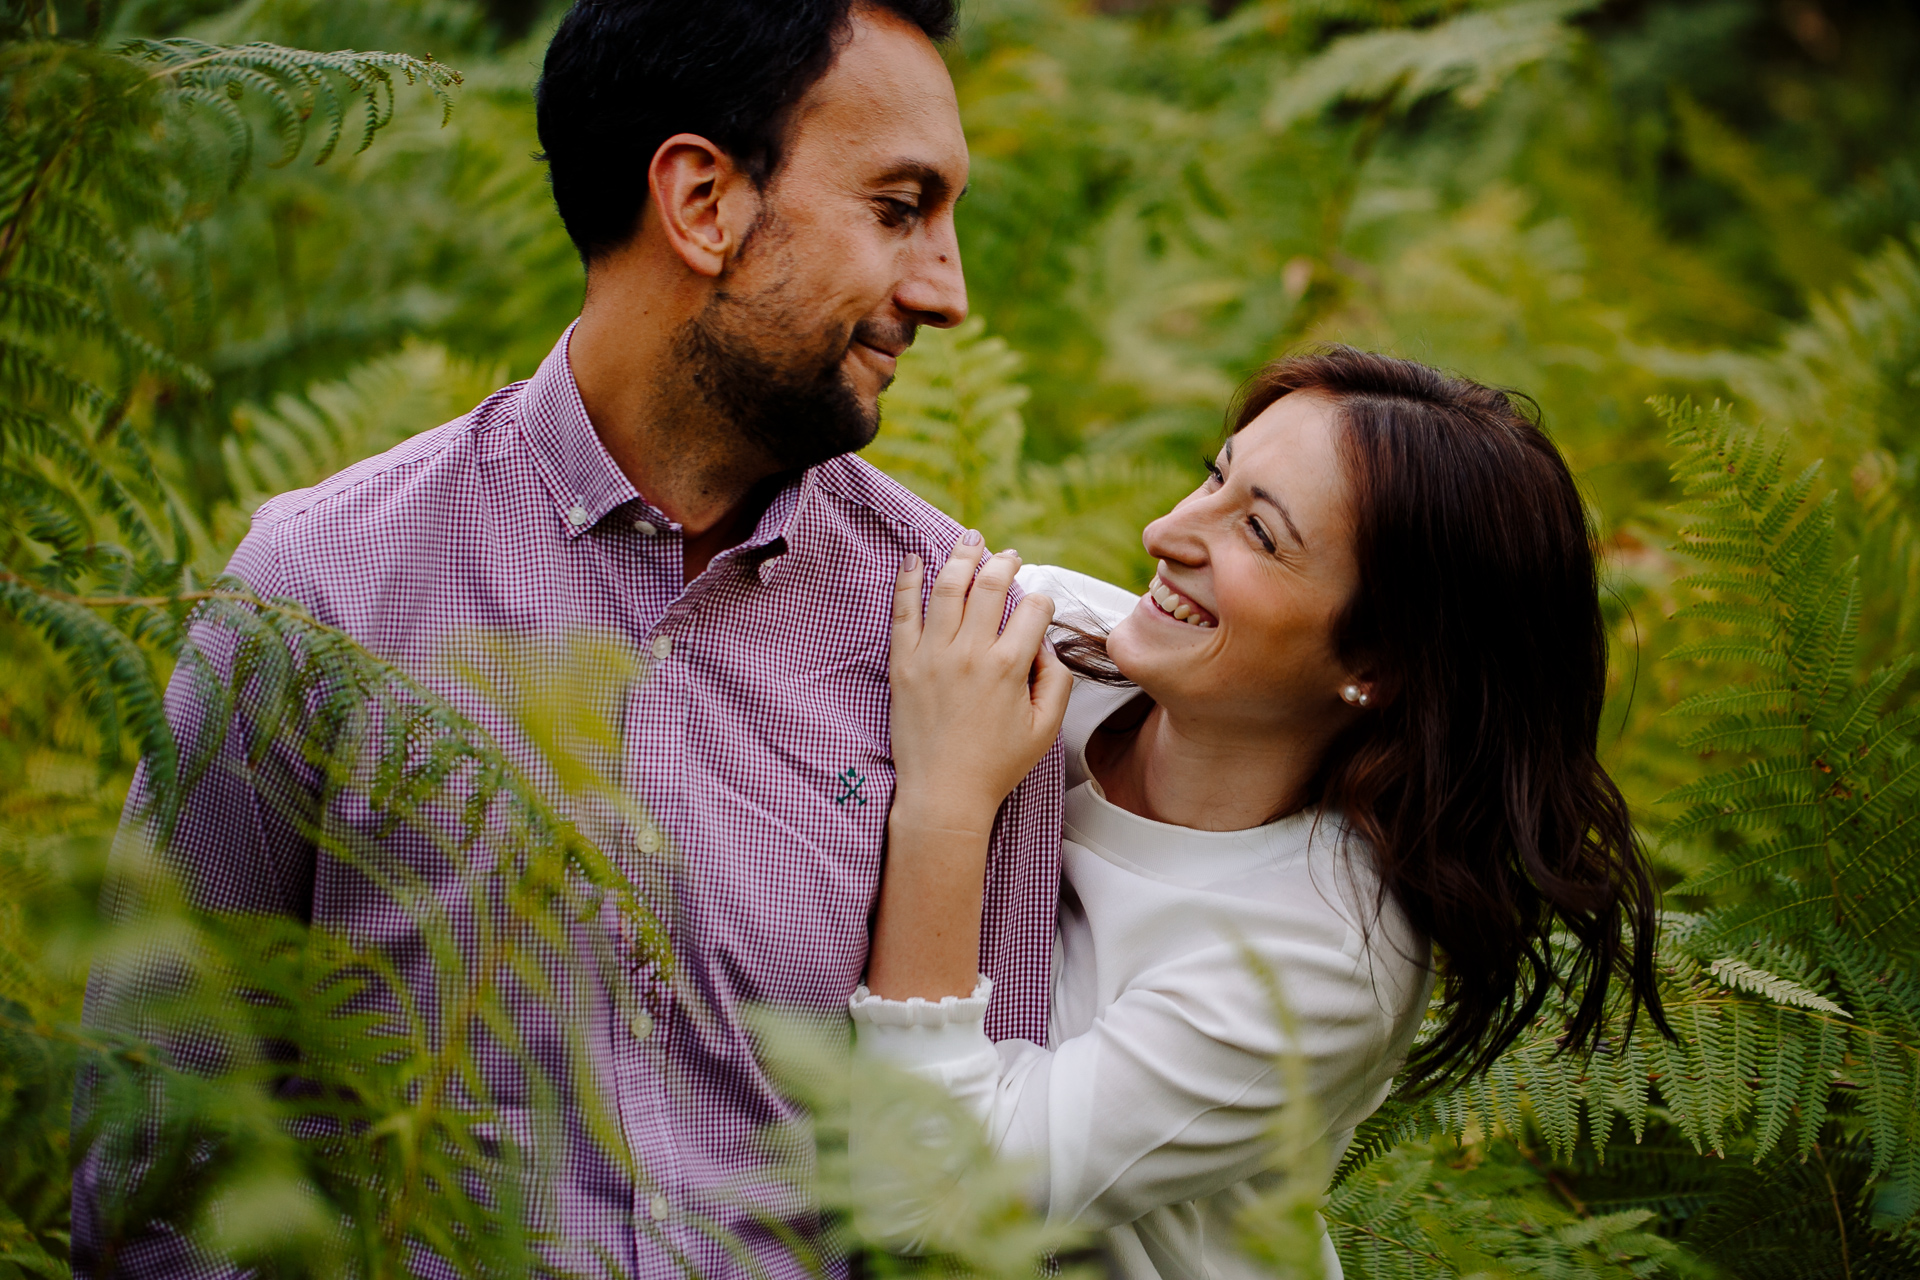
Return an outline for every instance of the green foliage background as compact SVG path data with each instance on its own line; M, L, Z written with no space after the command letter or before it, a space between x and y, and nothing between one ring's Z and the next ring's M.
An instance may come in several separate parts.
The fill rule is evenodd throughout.
M1920 1275L1920 773L1911 664L1920 635L1920 14L1897 0L1250 0L1242 4L972 0L951 56L975 164L959 223L975 319L953 334L926 333L903 367L871 458L999 544L1138 586L1149 573L1137 529L1192 485L1234 387L1263 361L1305 341L1339 339L1432 361L1533 394L1582 479L1607 556L1615 674L1604 748L1657 857L1672 913L1660 957L1680 1042L1623 1027L1592 1064L1556 1057L1550 1016L1489 1076L1414 1108L1393 1102L1355 1141L1325 1207L1349 1276L1867 1277ZM535 164L530 89L552 12L526 0L6 0L0 17L0 1097L0 1275L65 1275L68 1102L77 1065L152 1073L140 1045L100 1043L77 1025L87 961L119 937L97 911L110 841L137 755L171 751L156 700L197 602L313 645L311 623L233 600L217 577L254 504L456 415L535 365L577 310L582 279ZM405 1152L376 1140L316 1156L288 1145L281 1112L198 1102L236 1156L217 1172L326 1250L224 1240L281 1271L403 1269L397 1242L431 1228L477 1273L525 1256L497 1202L394 1170L466 1168L464 1128ZM518 886L564 862L581 876L579 909L632 892L483 738L341 645L360 692L422 717L467 767L494 770L528 854ZM259 949L319 955L275 979L326 1040L330 983L360 960L311 938L230 940L203 920L209 983ZM1010 1275L1044 1238L990 1178L947 1261ZM425 1115L419 1081L459 1066L424 1058L376 1083L350 1052L338 1064L372 1115ZM1281 1271L1305 1271L1299 1191L1249 1210L1249 1243ZM392 790L401 818L457 767L444 762Z

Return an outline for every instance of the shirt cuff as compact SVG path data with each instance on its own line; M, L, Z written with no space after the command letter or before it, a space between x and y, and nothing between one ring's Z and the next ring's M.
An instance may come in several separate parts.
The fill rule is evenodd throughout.
M992 1049L984 1031L984 1020L992 989L992 981L981 974L970 997L948 996L933 1002L917 996L901 1002L874 996L865 985L858 987L849 1004L861 1049L877 1058L909 1070L948 1067Z

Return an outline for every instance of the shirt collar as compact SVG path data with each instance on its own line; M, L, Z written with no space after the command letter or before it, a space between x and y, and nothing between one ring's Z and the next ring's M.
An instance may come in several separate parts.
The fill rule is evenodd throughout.
M571 540L585 533L616 508L638 500L647 518L666 524L664 516L643 500L603 446L586 412L567 357L574 326L569 326L531 379L520 389L518 418L549 492L566 537Z
M519 419L568 541L580 537L616 509L634 503L632 516L677 532L680 527L641 495L610 456L588 417L570 366L568 354L574 322L518 394ZM717 559L741 559L764 578L768 563L804 541L802 513L814 501L817 482L812 468L782 486L769 502L750 537Z

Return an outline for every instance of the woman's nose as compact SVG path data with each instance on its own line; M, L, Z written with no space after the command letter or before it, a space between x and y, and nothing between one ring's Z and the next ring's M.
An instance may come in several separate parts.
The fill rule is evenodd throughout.
M1184 501L1167 514L1152 521L1144 528L1142 540L1144 549L1157 560L1192 566L1204 563L1207 558L1204 541L1193 509L1197 504L1197 497Z

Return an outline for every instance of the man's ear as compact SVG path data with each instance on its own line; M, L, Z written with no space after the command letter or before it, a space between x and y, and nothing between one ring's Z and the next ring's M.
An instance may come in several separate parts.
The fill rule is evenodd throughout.
M695 134L678 134L664 141L656 151L649 167L649 217L657 217L664 240L694 273L716 278L739 250L759 214L760 192L749 176L717 144Z

